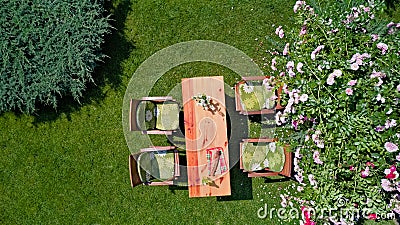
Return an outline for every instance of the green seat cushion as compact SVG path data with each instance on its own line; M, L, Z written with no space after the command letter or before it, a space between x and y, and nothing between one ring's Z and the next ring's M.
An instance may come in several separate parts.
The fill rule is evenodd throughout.
M239 85L239 93L243 109L247 111L257 111L263 109L270 109L274 108L275 104L275 100L270 99L272 98L274 94L274 90L267 90L265 86L260 82L248 82Z
M277 145L274 151L269 150L267 153L266 159L268 162L268 166L269 170L276 172L278 172L282 171L285 163L285 157L284 150L283 146L279 146Z
M155 151L153 152L145 152L141 154L138 158L138 168L140 168L140 173L139 171L140 178L143 182L156 181L164 181L169 179L173 177L174 175L175 164L174 163L174 153L165 151Z
M156 112L157 114L156 124L156 128L162 130L174 130L178 129L179 125L179 113L180 109L178 104L174 102L165 102L162 104L157 104Z
M149 101L141 101L138 106L137 111L137 118L136 116L137 123L141 131L142 130L153 130L156 126L156 106L153 102Z
M159 168L158 173L158 174L160 176L156 177L162 180L167 180L174 176L175 165L174 162L174 155L172 152L166 153L164 150L164 153L155 154L155 163L157 163Z
M257 171L266 168L271 171L278 172L282 171L285 161L284 150L282 146L275 145L275 143L249 143L245 142L242 146L242 155L243 169L247 171Z

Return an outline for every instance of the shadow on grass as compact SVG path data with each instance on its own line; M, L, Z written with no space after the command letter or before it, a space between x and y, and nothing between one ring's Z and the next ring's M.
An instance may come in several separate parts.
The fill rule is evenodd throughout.
M217 201L224 201L243 200L252 200L253 198L253 194L252 182L251 178L247 177L247 173L245 173L240 170L239 163L238 163L233 167L232 167L230 171L231 185L231 195L229 196L223 196L217 197Z
M389 9L394 9L395 11L396 7L396 4L400 3L400 0L385 0L385 2L387 6Z
M385 0L385 1L387 8L385 11L385 13L387 13L389 17L393 17L395 16L394 14L398 9L399 4L400 6L400 0Z
M56 120L60 115L65 114L68 120L70 120L70 115L81 108L82 106L92 104L99 104L106 96L102 89L106 85L110 85L112 89L117 89L121 86L123 70L121 63L130 56L130 52L136 47L132 43L125 39L123 32L124 28L124 24L128 14L131 10L130 5L130 1L124 0L114 7L110 1L105 1L104 6L105 12L105 16L110 15L110 19L109 22L112 27L109 34L104 37L104 42L102 46L102 53L106 55L104 62L99 62L92 75L94 83L88 83L86 90L81 98L77 101L71 96L64 96L58 100L57 104L58 106L56 110L53 107L39 104L35 113L34 112L35 119L34 123L38 123Z
M226 105L228 113L230 118L228 127L230 127L230 131L227 133L230 133L229 144L229 162L231 167L230 172L231 192L231 196L225 196L217 197L217 201L247 200L253 199L253 193L252 182L251 178L248 178L246 173L243 173L240 167L240 152L239 148L241 139L248 137L248 120L247 116L241 115L235 110L235 98L225 95Z

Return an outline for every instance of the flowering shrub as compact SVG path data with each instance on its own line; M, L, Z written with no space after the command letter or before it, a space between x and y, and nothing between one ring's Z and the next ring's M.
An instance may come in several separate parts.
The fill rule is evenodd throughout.
M285 194L285 200L293 202L303 209L311 207L316 210L331 209L346 209L356 214L343 215L323 213L308 214L303 224L311 224L315 222L352 223L359 219L379 220L391 212L400 213L400 181L398 173L400 157L399 146L400 134L398 121L400 113L400 63L400 23L383 23L378 17L385 7L383 0L357 2L348 0L340 1L328 1L318 0L311 6L305 1L297 1L293 9L296 16L296 28L286 32L284 27L279 26L276 30L277 37L285 43L283 48L272 51L272 61L268 62L274 76L284 84L283 100L286 104L284 111L277 113L277 124L284 127L278 135L281 140L290 143L295 152L294 166L295 178L298 182L297 190L290 196Z

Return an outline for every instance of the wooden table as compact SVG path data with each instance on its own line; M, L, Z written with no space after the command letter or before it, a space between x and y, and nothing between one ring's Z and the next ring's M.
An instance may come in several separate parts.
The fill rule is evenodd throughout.
M189 197L222 196L231 195L230 177L229 170L229 159L227 130L225 100L223 76L215 76L213 77L201 77L182 79L182 92L184 107L185 137L186 141L186 149L188 173ZM200 94L204 94L211 97L212 102L217 110L206 110L192 98ZM219 159L213 160L207 160L207 153L211 153ZM223 167L224 161L226 165Z

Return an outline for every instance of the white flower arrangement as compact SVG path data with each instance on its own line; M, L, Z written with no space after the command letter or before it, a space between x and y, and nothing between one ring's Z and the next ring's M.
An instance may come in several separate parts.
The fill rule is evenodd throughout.
M211 97L206 95L207 94L198 94L197 96L193 96L193 100L194 100L198 103L196 104L204 108L204 110L216 111L216 108L212 102L212 101Z

